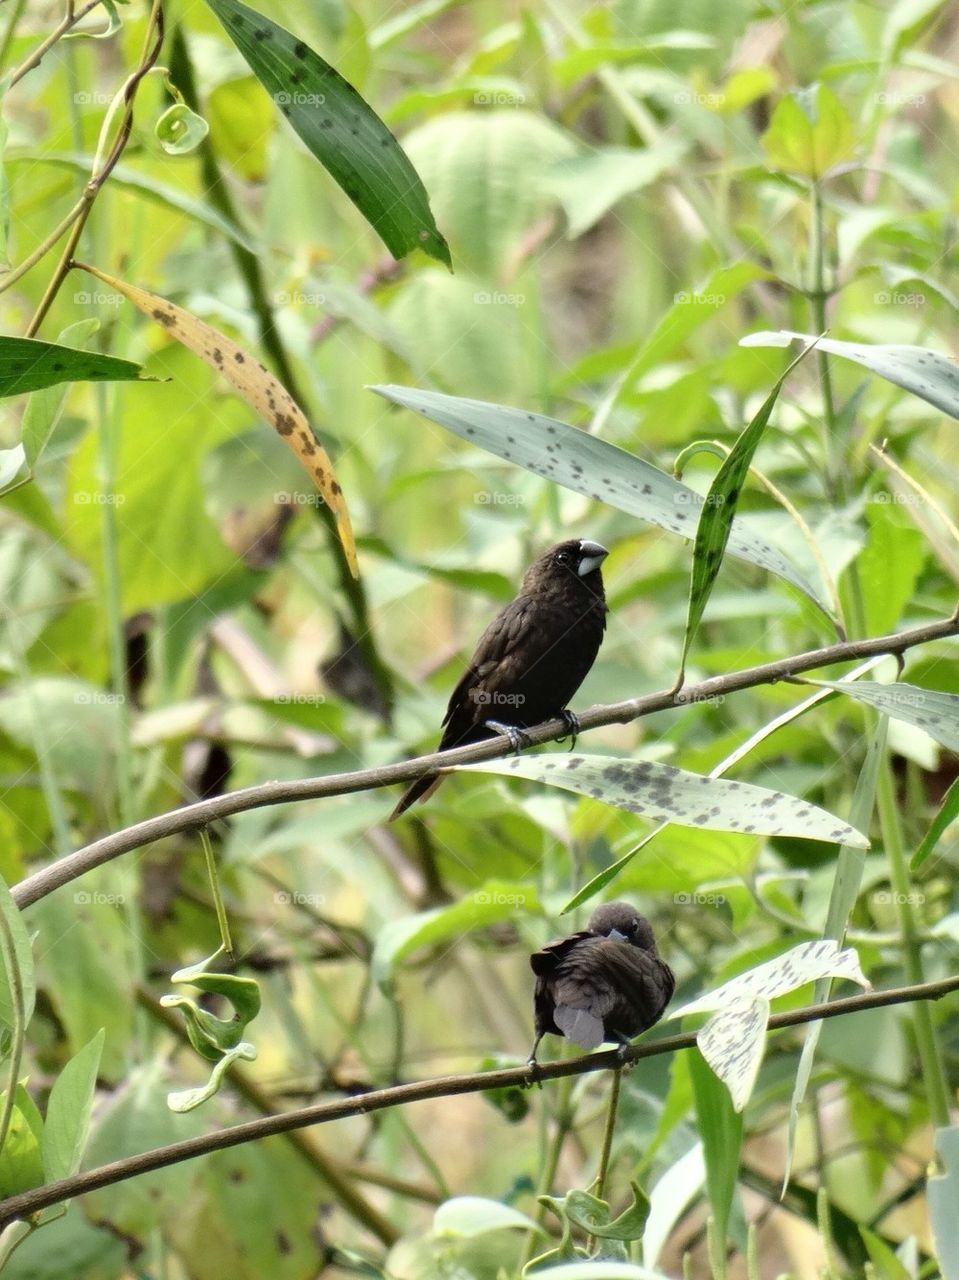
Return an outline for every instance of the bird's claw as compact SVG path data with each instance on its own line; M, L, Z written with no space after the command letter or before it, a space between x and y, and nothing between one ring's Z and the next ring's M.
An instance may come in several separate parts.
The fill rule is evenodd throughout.
M568 709L564 709L559 714L559 718L563 720L567 732L558 741L563 742L567 736L571 738L569 750L574 751L580 730L580 723L579 719L575 713Z
M486 720L484 726L493 730L497 733L508 738L512 752L518 755L524 747L529 745L528 739L522 730L515 726L494 720Z

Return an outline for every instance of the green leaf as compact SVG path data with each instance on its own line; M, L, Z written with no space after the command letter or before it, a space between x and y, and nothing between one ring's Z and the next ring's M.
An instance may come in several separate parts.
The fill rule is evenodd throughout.
M34 391L61 383L84 381L156 381L143 376L141 366L132 362L94 352L79 350L31 338L0 336L0 397L8 397Z
M239 1060L252 1061L256 1059L257 1053L255 1046L248 1042L242 1041L221 1055L217 1061L206 1084L185 1090L171 1091L167 1096L167 1104L172 1113L181 1114L194 1110L212 1097L218 1092L224 1076L234 1062Z
M450 266L449 248L436 226L422 181L392 134L355 89L301 39L237 0L207 0L250 66L313 155L319 160L381 237L393 256L400 260L417 247Z
M437 1208L434 1218L433 1231L438 1236L475 1236L491 1231L507 1228L517 1228L539 1232L543 1230L526 1215L500 1201L474 1196L462 1196L446 1201Z
M0 950L0 1026L12 1029L15 1019L13 990L10 976L6 969L4 955L10 947L16 967L20 996L19 1004L22 1010L22 1021L25 1028L31 1019L35 1004L36 988L32 947L21 912L17 907L4 880L0 876L0 925L6 937L6 943Z
M523 1272L531 1280L538 1274L548 1275L549 1280L668 1280L662 1272L631 1263L599 1260L563 1263L539 1271Z
M865 836L831 814L799 798L749 784L702 776L663 764L612 757L556 753L456 766L455 772L493 773L508 777L520 777L598 799L603 802L657 820L704 829L767 835L787 835L836 843L845 842L863 850L870 845Z
M706 1180L712 1214L720 1242L725 1244L730 1216L737 1185L744 1126L741 1110L734 1110L729 1094L699 1052L695 1050L688 1057L697 1115L697 1125L703 1145L706 1170Z
M852 119L833 92L826 85L819 84L807 90L800 90L786 96L778 103L762 141L770 162L776 168L816 179L855 153L856 130Z
M908 523L896 504L875 500L885 498L886 494L875 494L866 509L870 538L857 559L861 595L866 616L866 634L875 635L892 631L914 599L916 585L926 557L926 544L921 532Z
M18 487L28 479L26 456L24 447L19 444L11 448L0 450L0 496L9 491Z
M910 865L910 870L916 870L931 855L943 833L959 815L959 778L956 778L950 786L936 815L925 836L913 855Z
M184 155L194 151L202 142L209 132L209 126L202 116L193 111L184 102L178 102L169 107L158 119L155 126L155 134L165 152L172 155Z
M379 931L371 962L371 975L382 987L389 983L398 964L404 957L421 947L441 943L502 920L515 918L516 914L541 915L543 910L535 889L531 884L490 880L480 889L449 906L441 907L388 923Z
M27 464L32 472L54 433L62 412L63 405L69 388L67 384L56 384L34 392L27 401L21 422L22 440ZM84 342L99 328L99 321L93 318L78 321L64 329L58 336L58 344L68 344L72 341Z
M567 218L567 236L573 240L592 227L621 199L652 184L665 173L677 166L688 150L688 141L667 140L654 146L642 149L606 148L557 161L547 174L546 185L559 198Z
M540 414L504 406L405 387L377 385L370 388L384 398L419 413L470 442L555 483L626 512L687 539L694 537L696 513L704 504L704 497L641 459L582 430ZM734 522L728 543L731 554L759 566L788 581L818 604L817 594L802 574L779 550Z
M954 1277L959 1275L959 1214L955 1211L959 1200L959 1125L936 1129L936 1147L942 1172L929 1178L926 1185L929 1216L938 1260L943 1276Z
M787 331L763 331L740 338L740 345L747 347L785 347L794 341L817 342L817 349L852 361L883 377L890 382L918 396L953 418L959 418L959 367L953 359L938 352L915 346L850 342Z
M64 1067L54 1083L48 1102L42 1145L44 1172L47 1182L71 1176L78 1170L88 1135L97 1078L105 1035L102 1028Z
M810 350L810 345L786 369L755 416L737 439L712 482L696 528L688 612L680 665L680 685L684 679L686 659L720 569L731 532L740 494L747 477L751 462L761 440L779 394L790 373Z
M110 174L110 185L145 198L184 215L199 223L222 233L254 254L262 254L262 247L242 227L202 200L188 194L181 189L162 182L129 166L119 164ZM94 155L79 152L19 150L10 156L10 163L24 162L32 166L40 163L63 167L87 177L93 170Z
M631 1185L634 1201L617 1217L611 1221L608 1202L580 1190L572 1190L567 1193L564 1209L569 1221L594 1236L606 1240L629 1241L641 1239L649 1213L649 1199L635 1181Z
M821 687L834 689L891 717L919 727L952 751L959 751L959 695L926 689L900 682L889 684L868 681L840 682L821 680L806 681Z
M18 1084L15 1093L15 1101L7 1134L0 1155L0 1197L6 1197L43 1184L44 1180L44 1166L41 1152L42 1124L35 1105L22 1084ZM0 1097L0 1106L6 1097L5 1092Z

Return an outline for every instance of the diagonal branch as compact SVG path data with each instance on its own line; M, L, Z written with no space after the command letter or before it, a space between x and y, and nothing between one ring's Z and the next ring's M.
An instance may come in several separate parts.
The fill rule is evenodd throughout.
M14 1220L80 1195L207 1154L296 1129L430 1099L461 1095L511 1087L528 1087L543 1081L607 1070L616 1070L644 1059L688 1049L696 1044L696 1032L685 1032L648 1043L630 1046L625 1052L615 1049L548 1064L530 1064L486 1072L434 1078L381 1089L239 1124L126 1158L33 1189L0 1201L0 1231ZM773 1015L767 1021L770 1031L886 1006L923 1000L936 1000L959 989L959 975L940 981L867 993Z
M323 797L343 795L412 781L438 769L489 760L505 755L510 750L504 738L498 738L390 765L329 776L261 784L221 795L150 818L101 838L25 878L11 892L21 910L92 869L146 844L256 808ZM959 610L953 617L900 633L858 641L846 641L710 679L672 691L663 691L613 704L596 706L578 714L581 730L630 721L660 711L786 679L819 667L884 654L900 654L913 647L959 634ZM533 746L568 734L566 722L556 718L523 733Z

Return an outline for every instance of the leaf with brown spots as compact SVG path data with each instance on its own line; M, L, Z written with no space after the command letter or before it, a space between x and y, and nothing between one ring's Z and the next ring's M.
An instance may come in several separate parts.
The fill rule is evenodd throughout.
M240 394L266 421L270 422L313 479L321 495L333 513L344 554L354 577L358 577L355 543L347 506L330 457L317 439L304 413L276 377L259 361L226 336L190 312L153 293L111 276L88 264L76 263L83 269L115 288L145 314L163 326L171 336L199 356L228 380Z

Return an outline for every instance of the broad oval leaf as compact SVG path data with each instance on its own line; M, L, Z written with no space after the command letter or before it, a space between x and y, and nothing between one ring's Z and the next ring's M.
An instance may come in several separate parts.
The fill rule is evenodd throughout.
M371 961L371 974L380 986L387 986L400 960L418 948L459 938L468 932L515 916L517 912L541 915L543 910L534 886L524 883L490 881L458 902L387 923L379 932Z
M0 397L7 397L35 391L61 383L81 381L156 381L143 374L140 366L133 362L95 352L80 350L32 338L5 336L0 336Z
M344 554L354 577L358 577L355 542L347 506L330 457L316 437L304 413L283 385L262 363L225 335L192 313L160 296L111 276L83 263L83 269L115 288L144 313L162 325L172 337L200 357L212 368L223 375L255 410L271 424L311 476L321 495L333 513Z
M42 1144L44 1172L48 1182L72 1176L79 1167L87 1139L105 1033L102 1029L66 1063L51 1089L43 1131Z
M808 682L827 688L834 689L891 717L919 727L950 750L959 752L959 695L927 689L904 683L884 684L870 681L842 682L816 680Z
M765 331L748 335L740 340L740 345L748 347L786 347L794 341L815 342L818 349L853 361L923 399L953 418L959 418L959 365L951 358L938 352L916 346L851 342L788 331Z
M451 262L448 246L436 226L422 180L388 128L349 82L297 36L237 0L207 0L249 65L313 155L319 160L399 260L417 247L449 266Z
M705 502L704 497L635 455L568 424L535 412L396 385L378 385L370 388L388 400L419 413L468 441L536 474L597 501L601 501L689 540L695 536L698 512ZM734 520L728 543L729 552L790 582L826 611L810 583L777 547L745 531Z
M456 772L496 773L556 786L653 819L706 829L816 839L863 849L870 847L867 837L833 815L797 797L749 784L695 774L669 765L611 757L575 754L524 756L454 767Z

